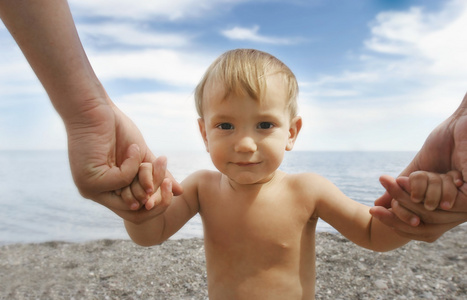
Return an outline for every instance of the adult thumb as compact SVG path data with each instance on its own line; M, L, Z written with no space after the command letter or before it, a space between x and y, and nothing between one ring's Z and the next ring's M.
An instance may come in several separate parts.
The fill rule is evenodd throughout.
M120 166L114 166L109 169L103 176L99 184L101 185L101 189L107 191L117 190L124 187L128 186L134 179L138 172L141 161L140 149L137 144L133 144L128 147L126 154L126 157Z

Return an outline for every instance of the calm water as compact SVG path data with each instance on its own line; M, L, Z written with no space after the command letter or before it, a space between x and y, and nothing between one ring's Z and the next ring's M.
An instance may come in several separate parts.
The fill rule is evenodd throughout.
M78 242L103 238L116 239L128 239L120 218L104 207L83 198L79 195L73 183L69 169L66 151L0 151L0 244L40 242L54 240ZM315 172L331 180L349 196L357 201L370 205L384 191L377 180L381 174L397 175L413 158L415 152L288 152L281 169L289 173L308 172ZM170 170L177 180L181 180L193 171L200 169L214 169L207 153L179 152L168 154ZM199 216L195 216L174 238L202 237L202 226ZM330 226L320 221L318 225L318 231L334 231Z

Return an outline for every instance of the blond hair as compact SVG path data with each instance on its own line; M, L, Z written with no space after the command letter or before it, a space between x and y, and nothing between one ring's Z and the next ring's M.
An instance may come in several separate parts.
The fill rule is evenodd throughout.
M197 86L195 92L195 101L197 112L202 119L203 115L203 102L204 90L207 85L212 82L220 83L224 85L225 92L224 99L232 94L238 96L249 96L255 100L261 101L266 85L266 76L278 74L281 74L287 87L288 103L287 105L292 119L297 115L297 106L298 84L294 74L285 64L275 57L270 54L258 50L250 49L237 49L226 52L216 59L210 66Z

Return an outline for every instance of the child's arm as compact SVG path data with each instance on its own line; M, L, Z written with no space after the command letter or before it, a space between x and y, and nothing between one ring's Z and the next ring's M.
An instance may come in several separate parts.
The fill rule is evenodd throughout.
M173 197L171 183L170 179L165 179L158 190L149 197L145 205L147 209L159 210L160 212L153 218L141 223L134 223L124 220L125 227L129 235L134 242L143 246L150 246L160 244L166 240L176 232L190 219L199 211L199 206L197 188L197 179L200 173L199 172L190 176L182 182L184 193L178 197ZM148 185L148 181L152 180L152 172L144 171L138 173L138 179L133 182L131 186L122 192L128 193L129 197L143 197L145 189L144 186Z
M388 251L399 247L411 240L398 235L390 228L371 216L369 212L370 207L357 202L344 195L336 186L327 180L316 175L308 180L308 187L304 184L303 188L310 190L309 184L313 181L313 185L315 192L308 193L309 199L315 199L315 212L314 217L319 217L332 226L351 241L362 247L376 251ZM410 197L409 193L405 193L403 197Z

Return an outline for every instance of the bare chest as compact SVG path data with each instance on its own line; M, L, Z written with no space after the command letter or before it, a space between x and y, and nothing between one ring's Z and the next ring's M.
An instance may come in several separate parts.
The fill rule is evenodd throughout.
M201 210L203 222L207 254L211 253L216 257L216 261L225 260L240 265L247 264L251 266L255 266L259 269L269 269L275 267L288 267L297 266L304 239L310 243L311 235L308 229L310 227L309 218L306 211L298 205L289 193L274 191L276 192L259 193L253 196L249 195L244 198L240 196L234 197L223 195L204 204Z
M212 237L220 242L233 243L240 241L246 242L251 241L258 244L265 243L269 246L276 244L281 247L285 247L292 241L303 226L307 216L300 216L303 212L293 203L294 199L287 199L288 193L260 193L257 195L238 195L233 197L228 195L220 195L202 207L201 211L206 233L212 235Z
M207 207L202 207L202 214L204 229L209 291L211 295L219 293L225 296L227 292L234 294L236 299L243 299L242 295L247 295L249 299L253 292L258 292L264 296L267 291L270 300L276 296L283 300L291 297L279 297L286 295L295 295L312 294L314 278L314 224L309 222L307 213L295 204L293 200L280 197L285 195L278 192L274 200L259 196L252 202L220 197ZM310 284L305 287L300 284L304 280Z

